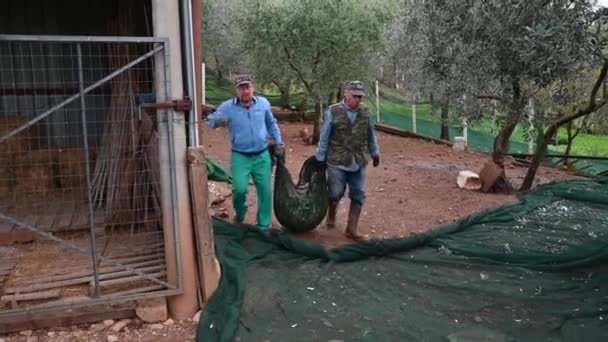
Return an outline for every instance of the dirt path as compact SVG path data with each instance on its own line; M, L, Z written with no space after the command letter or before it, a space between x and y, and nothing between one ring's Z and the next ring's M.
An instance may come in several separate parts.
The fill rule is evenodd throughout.
M402 236L424 231L442 224L448 223L480 210L515 200L515 196L478 193L459 189L456 184L456 176L459 171L465 169L478 172L487 160L487 156L473 152L457 152L448 147L414 139L404 138L378 132L381 151L381 165L377 168L368 168L367 200L361 220L362 230L377 238ZM27 341L109 341L108 336L114 336L113 341L194 341L196 323L191 320L151 325L134 319L123 330L116 332L112 330L113 324L104 327L103 323L45 330L0 336L0 342ZM315 147L305 145L299 137L299 131L306 125L298 124L282 124L281 128L286 145L288 166L293 175L297 175L304 159L314 153ZM203 140L208 156L228 168L230 159L229 139L225 129L205 130ZM342 235L348 209L348 200L344 199L341 204L338 216L340 230L328 231L323 227L300 237L317 241L329 247L349 242ZM575 177L572 173L549 167L540 167L536 184ZM516 186L520 184L527 169L509 165L506 174ZM251 206L247 218L247 223L254 223L256 206L251 187L249 197ZM229 215L233 214L231 202L229 197L222 205Z
M507 195L486 194L459 189L455 182L458 171L467 169L478 173L489 157L480 153L454 151L449 147L416 139L404 138L384 133L378 131L378 138L381 151L381 165L377 168L370 167L368 171L367 186L367 199L361 218L361 230L377 238L396 237L424 231L437 226L451 222L480 210L515 200L515 196ZM306 146L300 137L300 130L311 125L295 124L281 124L281 130L287 150L287 161L291 174L297 176L303 160L314 153L315 146ZM211 130L207 129L203 137L203 142L209 157L229 168L230 162L230 151L228 134L225 129ZM342 235L348 212L348 199L344 199L340 204L338 216L339 230L328 231L322 226L311 232L300 237L318 241L329 247L348 242ZM540 167L536 184L575 177L573 173L550 167ZM527 169L508 164L507 175L516 187L520 185ZM255 205L254 188L251 186L248 199L250 206L246 222L255 224ZM231 217L233 214L231 201L229 199L222 205Z

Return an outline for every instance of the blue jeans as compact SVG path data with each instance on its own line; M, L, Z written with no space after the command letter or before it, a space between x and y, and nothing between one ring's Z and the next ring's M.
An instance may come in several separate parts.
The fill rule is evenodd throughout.
M349 193L349 199L362 205L365 199L365 189L366 167L361 167L356 171L352 172L343 170L332 165L328 165L327 169L329 193L329 200L338 202L344 195L346 189L346 185L348 185Z

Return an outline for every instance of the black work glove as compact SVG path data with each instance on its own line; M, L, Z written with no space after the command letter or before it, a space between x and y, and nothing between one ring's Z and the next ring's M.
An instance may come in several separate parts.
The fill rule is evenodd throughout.
M378 156L374 156L373 159L373 165L374 167L378 167L380 163L380 157Z
M274 151L274 156L277 158L284 158L285 154L285 150L283 145L275 145L274 148L273 153Z

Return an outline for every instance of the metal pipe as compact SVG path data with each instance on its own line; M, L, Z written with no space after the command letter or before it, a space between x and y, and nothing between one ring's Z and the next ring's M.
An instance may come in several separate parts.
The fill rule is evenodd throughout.
M81 114L81 121L83 134L85 157L85 169L86 175L87 193L89 216L90 234L91 250L91 254L93 265L93 272L95 291L95 297L100 297L99 277L97 267L97 252L95 236L95 230L94 213L91 192L91 181L90 164L88 138L86 119L86 105L85 96L80 96ZM81 44L79 42L76 47L77 49L77 59L78 71L79 89L82 95L84 88L82 53Z
M176 256L177 284L177 289L182 289L183 283L183 272L182 257L180 239L181 237L178 211L177 204L178 200L177 191L176 165L175 148L175 140L174 119L175 119L173 110L170 110L168 114L168 131L170 168L172 207L174 232L174 245Z
M111 42L134 43L159 43L164 42L167 38L155 37L131 37L127 36L123 37L111 36L65 36L43 35L14 35L0 34L0 41L17 41L48 42L102 42Z
M173 231L177 278L176 289L183 289L183 270L180 237L180 227L177 190L176 161L175 150L174 117L174 113L171 108L166 115L167 121L167 125L168 143L167 147L169 151L169 171L171 194L171 208L173 223ZM171 57L169 47L165 51L165 73L171 70ZM171 99L172 95L172 88L170 82L165 82L165 90L166 100ZM165 79L170 80L171 78L169 74L165 74Z
M6 134L0 138L0 143L2 143L11 137L30 127L51 114L69 104L112 79L152 56L163 49L164 45L161 44L152 50L115 71L84 89L79 93L72 96L46 111L38 115L23 125Z
M182 50L182 57L184 66L186 81L187 95L191 97L192 102L195 104L189 112L187 121L188 133L188 146L198 146L198 131L196 122L198 117L199 110L197 105L198 101L197 100L199 95L196 90L196 83L194 71L194 47L192 31L192 9L190 0L181 0L180 4L181 18L181 37L183 49Z

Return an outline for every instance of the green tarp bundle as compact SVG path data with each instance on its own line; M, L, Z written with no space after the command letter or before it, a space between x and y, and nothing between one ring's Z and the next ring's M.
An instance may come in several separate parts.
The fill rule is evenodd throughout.
M276 217L280 224L291 232L300 233L314 229L322 222L326 215L328 208L328 194L325 164L317 161L314 156L306 159L301 168L297 183L294 183L286 166L284 158L277 158L276 163L273 208Z
M519 196L519 203L505 205L472 215L458 222L408 237L354 244L327 250L318 244L295 239L284 233L265 238L254 228L233 226L223 221L214 220L216 251L222 267L222 276L219 287L206 307L198 328L198 342L231 341L573 341L608 341L608 182L604 179L569 181L549 184Z
M206 166L207 176L209 180L223 182L231 183L232 179L231 175L220 165L208 158L206 158Z

